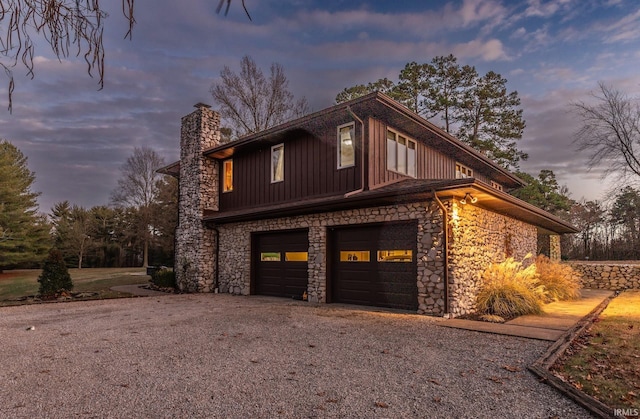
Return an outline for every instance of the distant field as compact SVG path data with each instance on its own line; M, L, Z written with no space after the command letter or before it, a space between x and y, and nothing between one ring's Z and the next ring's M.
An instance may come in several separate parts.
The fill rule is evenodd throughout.
M87 268L79 269L69 269L74 285L73 292L86 292L99 293L95 298L116 298L130 295L109 290L112 286L146 283L149 279L144 268ZM37 279L42 270L16 270L6 271L0 275L0 305L12 305L25 303L16 300L22 297L37 295L39 286Z

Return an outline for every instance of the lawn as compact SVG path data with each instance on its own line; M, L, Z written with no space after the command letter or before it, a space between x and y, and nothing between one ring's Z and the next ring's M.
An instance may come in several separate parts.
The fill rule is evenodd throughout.
M110 290L112 286L146 283L149 279L144 268L87 268L79 269L69 269L74 285L73 293L96 293L96 295L87 298L96 299L127 297L131 295ZM23 297L37 295L39 286L37 279L42 270L11 270L0 274L0 306L30 303L31 299L24 300Z
M614 409L640 409L640 290L631 291L627 290L614 298L592 326L574 342L568 351L553 368L553 372L568 382Z

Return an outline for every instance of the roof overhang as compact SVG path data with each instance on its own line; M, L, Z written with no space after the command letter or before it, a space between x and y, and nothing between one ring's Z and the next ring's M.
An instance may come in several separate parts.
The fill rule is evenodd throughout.
M537 227L538 231L545 234L561 234L579 232L574 226L547 212L510 195L474 179L438 180L405 179L399 182L386 185L373 190L352 192L345 195L333 195L290 203L226 212L205 211L204 220L217 224L301 215L323 212L424 201L433 199L435 193L441 199L462 199L468 192L478 200L474 205L529 223Z
M180 173L180 162L178 161L163 167L156 170L158 173L172 176L178 178Z

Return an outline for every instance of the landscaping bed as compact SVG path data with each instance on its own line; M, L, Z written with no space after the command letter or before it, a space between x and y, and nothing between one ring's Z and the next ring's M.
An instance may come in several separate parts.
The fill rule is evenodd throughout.
M38 269L30 270L20 270L6 271L0 275L0 306L18 305L54 301L86 300L128 297L130 294L110 290L113 286L145 283L150 279L145 273L144 268L84 268L82 269L69 269L74 285L73 292L65 292L48 299L42 299L37 295L39 285L37 280L42 271Z
M640 290L628 290L613 299L593 324L574 340L564 354L553 366L551 370L559 378L614 409L622 409L621 413L640 411Z

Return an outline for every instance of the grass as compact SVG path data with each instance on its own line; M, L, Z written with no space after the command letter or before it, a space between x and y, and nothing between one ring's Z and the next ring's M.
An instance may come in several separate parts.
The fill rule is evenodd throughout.
M79 269L69 269L74 284L73 293L98 293L90 299L97 299L127 297L131 295L110 290L113 286L145 283L149 280L144 268L87 268ZM42 270L11 270L0 274L0 306L24 304L30 300L23 301L17 300L24 297L37 295L39 286L37 279Z
M566 381L614 409L640 409L640 290L629 290L622 293L612 301L586 333L578 338L563 357L553 367L554 372Z

